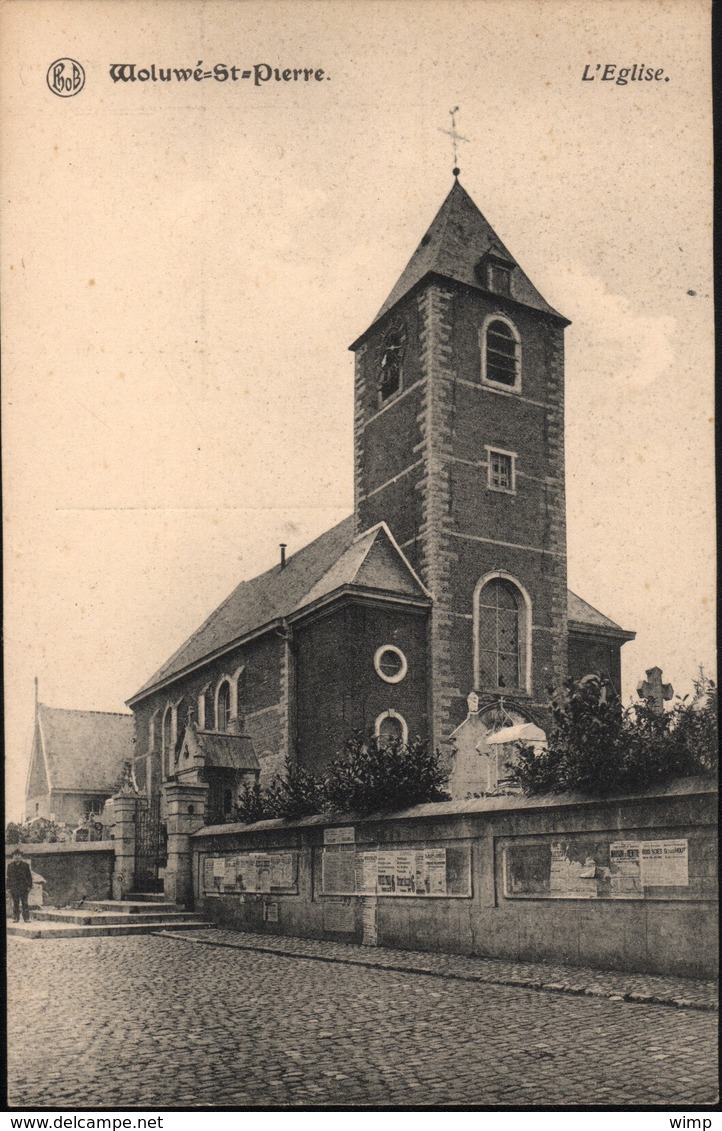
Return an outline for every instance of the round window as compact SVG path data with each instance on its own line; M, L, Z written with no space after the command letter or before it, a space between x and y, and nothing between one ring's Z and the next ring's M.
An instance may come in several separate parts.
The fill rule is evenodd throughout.
M377 673L384 681L394 684L400 682L407 675L408 666L406 658L400 649L392 645L384 645L377 650L374 657L374 666Z

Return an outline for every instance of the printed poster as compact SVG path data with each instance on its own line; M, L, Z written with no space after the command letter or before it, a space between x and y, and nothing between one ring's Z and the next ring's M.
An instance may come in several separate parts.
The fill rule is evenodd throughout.
M379 894L393 894L396 890L396 853L387 851L383 852L379 851L377 859L377 890Z
M355 857L355 892L363 894L372 894L376 892L378 868L377 855L376 851L358 851Z
M641 874L644 887L688 886L688 841L684 839L676 840L641 842Z
M550 847L550 894L560 897L579 898L597 898L596 865L594 859L588 859L583 862L570 859L568 855L568 846L561 842L554 842Z
M355 854L353 848L324 848L322 855L322 888L325 893L338 894L352 894L356 891L355 884L356 875L355 860Z
M395 888L397 895L413 895L415 891L416 865L416 851L396 851Z
M640 841L619 841L610 843L609 849L610 869L610 894L614 897L640 897L643 893L640 866Z
M424 885L429 895L447 895L446 858L446 848L441 848L424 849L424 864L425 874Z

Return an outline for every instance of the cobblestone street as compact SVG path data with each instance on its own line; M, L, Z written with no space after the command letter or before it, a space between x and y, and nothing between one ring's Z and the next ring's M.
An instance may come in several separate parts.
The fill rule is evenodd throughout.
M706 1010L568 994L298 956L292 957L230 946L201 945L188 937L136 937L8 942L9 1038L9 1099L13 1108L185 1108L195 1106L442 1106L587 1105L691 1106L717 1102L716 1013Z

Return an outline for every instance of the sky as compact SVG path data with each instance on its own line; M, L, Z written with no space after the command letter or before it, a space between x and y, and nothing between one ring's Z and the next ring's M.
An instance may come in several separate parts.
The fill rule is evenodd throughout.
M449 109L458 105L460 181L545 298L573 322L566 332L566 439L569 587L638 637L622 650L625 698L653 664L684 695L701 665L714 673L712 169L708 7L693 0L544 1L320 0L202 3L191 0L13 0L4 6L2 225L5 680L7 816L20 814L33 726L34 676L39 676L41 701L53 706L117 711L239 581L276 564L280 541L292 552L352 511L353 356L347 350L380 308L452 185ZM250 81L112 82L110 67L212 68L218 63L252 70ZM77 97L57 98L45 82L50 62L66 55L83 63L87 81ZM322 81L254 83L256 66L324 69ZM603 66L663 68L660 81L600 82ZM587 63L596 81L581 81Z

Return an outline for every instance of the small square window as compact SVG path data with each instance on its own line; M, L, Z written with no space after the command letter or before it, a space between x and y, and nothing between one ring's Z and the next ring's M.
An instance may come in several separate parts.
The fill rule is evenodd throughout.
M488 453L488 485L490 489L512 493L515 491L515 454L491 449L487 449Z

